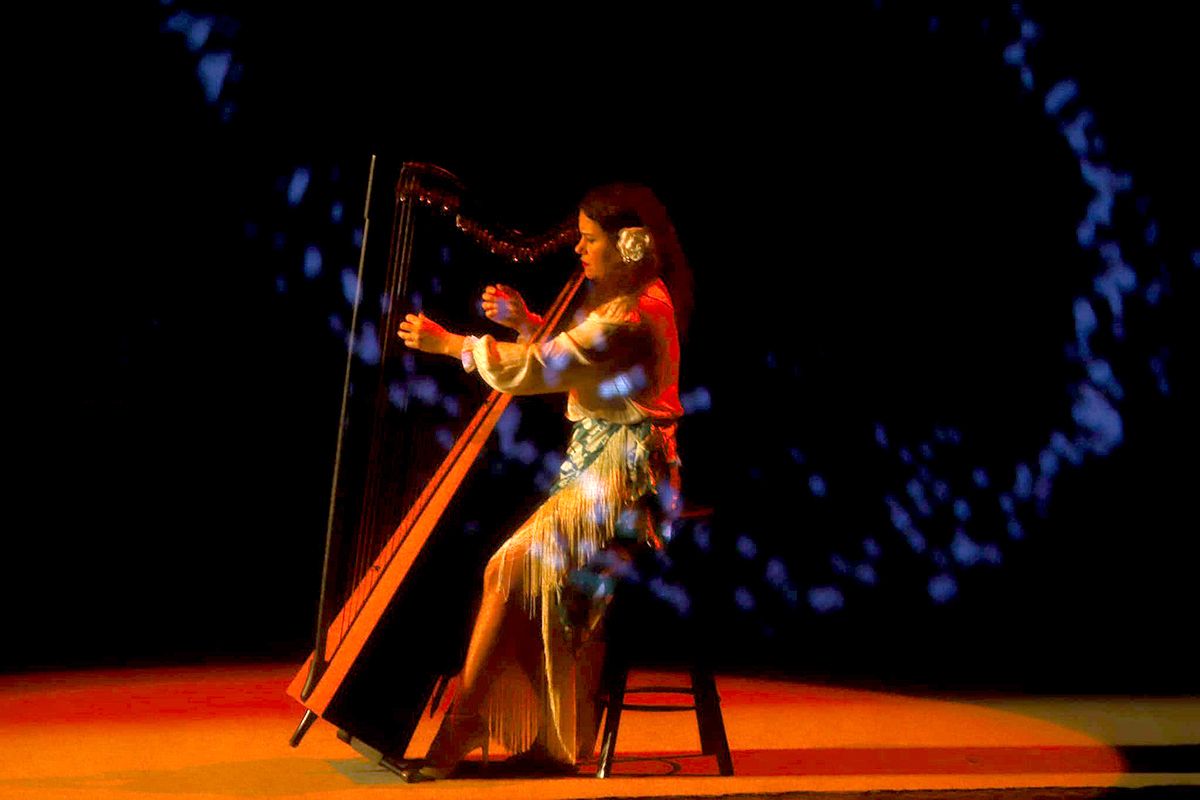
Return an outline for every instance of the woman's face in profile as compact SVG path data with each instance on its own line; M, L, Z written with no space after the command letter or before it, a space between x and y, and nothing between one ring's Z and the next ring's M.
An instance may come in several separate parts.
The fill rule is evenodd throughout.
M612 280L618 275L623 264L614 239L601 229L599 225L580 210L578 224L581 238L575 249L576 253L580 255L586 278L596 283L604 283Z

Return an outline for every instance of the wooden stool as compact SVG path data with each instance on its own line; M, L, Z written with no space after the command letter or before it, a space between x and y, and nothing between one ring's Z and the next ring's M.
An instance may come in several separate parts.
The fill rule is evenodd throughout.
M597 771L597 778L605 778L611 775L620 720L622 711L670 712L695 711L703 754L716 756L720 776L733 776L733 767L717 690L713 674L700 652L698 627L694 620L689 624L679 617L674 618L685 631L686 645L691 651L689 669L691 688L660 686L627 686L628 673L634 658L628 632L629 620L642 618L645 604L655 602L643 589L654 572L653 563L640 565L641 586L624 583L616 590L609 618L607 659L598 704L605 712L605 722ZM692 705L626 703L626 695L645 693L689 694L695 699ZM708 518L705 512L684 515L683 523L692 518Z

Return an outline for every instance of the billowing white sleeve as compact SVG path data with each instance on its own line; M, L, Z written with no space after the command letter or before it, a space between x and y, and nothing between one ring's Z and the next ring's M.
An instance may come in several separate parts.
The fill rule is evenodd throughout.
M465 337L461 358L466 371L478 371L483 380L495 389L509 394L520 395L565 392L578 386L598 384L623 365L622 353L628 349L630 326L601 319L591 314L582 323L540 344L499 342L491 335Z

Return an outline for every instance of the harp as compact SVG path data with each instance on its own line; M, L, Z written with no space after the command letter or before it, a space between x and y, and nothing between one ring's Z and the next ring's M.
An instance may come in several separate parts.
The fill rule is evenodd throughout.
M485 284L499 282L519 287L533 308L548 308L535 339L544 339L561 324L584 279L577 266L564 286L561 277L570 273L574 222L570 217L543 234L529 236L486 223L455 175L429 164L403 163L392 193L376 189L376 158L372 158L357 275L343 274L347 297L354 295L328 517L314 650L287 689L306 709L290 743L296 747L318 717L337 726L341 738L382 754L404 753L425 707L436 706L449 674L461 665L484 562L496 544L520 514L513 501L531 496L554 458L522 431L509 396L491 390L454 360L410 352L394 334L405 313L423 310L455 332L501 331L478 312L478 297ZM392 202L391 235L383 256L371 233L372 194ZM499 444L487 442L500 423ZM495 503L496 495L507 495L512 501Z

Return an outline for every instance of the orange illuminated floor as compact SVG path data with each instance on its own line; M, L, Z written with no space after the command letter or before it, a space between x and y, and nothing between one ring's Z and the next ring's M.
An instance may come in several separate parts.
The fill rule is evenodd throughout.
M419 796L521 798L756 795L826 792L910 791L915 798L935 791L1061 787L1065 797L1095 796L1110 787L1200 786L1200 770L1178 766L1200 750L1200 699L1057 699L916 697L742 677L717 677L736 775L720 778L714 758L688 754L700 748L693 715L625 713L622 718L616 775L604 781L590 776L594 761L576 777L516 780L473 768L471 778L409 786L338 741L331 726L319 721L297 750L286 743L302 712L283 692L297 666L286 666L210 667L0 676L0 797L34 800L186 797L190 800L249 797L330 799ZM630 683L685 682L671 674L632 673ZM1174 757L1130 764L1130 753L1165 753ZM421 750L432 734L428 726L418 730L413 750Z

